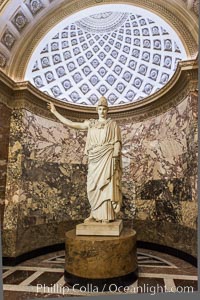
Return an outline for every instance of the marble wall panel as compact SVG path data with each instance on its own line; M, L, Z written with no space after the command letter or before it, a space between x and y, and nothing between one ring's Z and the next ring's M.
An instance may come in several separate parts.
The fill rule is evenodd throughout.
M80 214L82 218L86 218L89 214L89 204L87 200L86 189L86 165L79 165L75 164L71 165L67 164L63 164L35 161L29 159L23 162L22 170L23 186L24 196L20 203L21 208L18 217L18 221L21 227L29 226L30 224L35 225L49 223L53 221L59 222L73 220L80 220Z
M21 171L22 151L22 143L21 145L22 135L23 131L21 130L23 114L21 111L13 111L11 116L10 127L9 145L8 158L7 174L6 189L5 200L4 223L4 228L11 230L17 228L18 208L19 202L22 189L22 181L21 177L22 169Z
M126 183L126 190L134 191L128 195L127 200L135 201L136 209L135 219L143 218L148 219L154 218L155 221L162 221L183 224L196 229L195 221L189 222L188 217L186 223L185 218L187 213L182 202L193 203L197 201L197 104L197 95L192 93L176 107L161 115L142 122L135 123L130 121L125 123L124 120L120 123L122 130L123 143L124 179ZM140 201L146 202L145 206L150 208L145 210L149 216L144 213L144 208ZM152 213L152 208L156 210ZM197 215L196 209L194 214ZM196 218L193 215L192 219Z
M5 192L6 180L7 170L8 152L9 138L10 124L10 120L11 110L7 107L4 104L0 103L0 220L1 228L2 230L4 212L5 200Z
M193 201L198 201L198 197L197 193L198 189L197 190L198 170L198 94L196 93L191 93L189 100L190 100L190 104L191 108L190 110L189 127L187 131L188 150L187 154L188 170L187 177L190 182L192 190L192 197Z
M39 160L43 161L60 163L79 164L86 164L86 156L84 156L84 148L86 137L86 131L80 131L67 128L67 127L59 122L55 122L38 116L31 113L27 111L24 111L24 116L22 125L23 137L22 141L23 147L23 154L27 157L34 160Z
M198 208L198 203L196 202L181 202L182 219L181 220L180 224L187 227L196 229L198 225L198 214L197 216Z
M136 215L135 220L152 221L154 221L156 217L156 201L154 200L150 200L144 201L140 200L136 200L136 204L135 202L136 208Z
M163 245L177 249L189 254L195 257L198 255L197 248L198 250L197 243L197 235L196 230L182 225L177 223L163 222L158 221L142 220L135 220L132 224L133 228L137 231L137 239L144 242L153 243L160 245Z
M82 216L89 215L88 208L89 208L86 195L86 159L83 155L84 150L83 145L85 136L85 132L77 132L64 127L62 124L48 120L42 118L34 115L27 111L14 110L12 114L10 138L9 160L5 217L7 221L3 224L6 230L16 229L20 219L20 224L26 226L41 223L45 223L49 221L59 219L59 220L73 217L77 218L77 214L80 214L79 210L82 211ZM16 215L17 206L20 205L20 212ZM66 210L62 209L65 204ZM85 209L81 210L84 204ZM24 218L21 216L23 211ZM81 188L81 193L78 188Z

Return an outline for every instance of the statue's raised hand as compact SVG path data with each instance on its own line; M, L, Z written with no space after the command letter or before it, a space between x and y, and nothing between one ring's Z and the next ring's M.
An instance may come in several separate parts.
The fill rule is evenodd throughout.
M52 102L48 102L47 105L48 109L54 114L56 111L56 109L53 103Z

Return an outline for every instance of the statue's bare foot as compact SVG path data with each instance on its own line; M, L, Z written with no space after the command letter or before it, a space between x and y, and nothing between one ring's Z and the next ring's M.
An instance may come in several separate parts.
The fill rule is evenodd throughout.
M96 220L90 215L89 217L84 220L84 223L91 222L95 222Z

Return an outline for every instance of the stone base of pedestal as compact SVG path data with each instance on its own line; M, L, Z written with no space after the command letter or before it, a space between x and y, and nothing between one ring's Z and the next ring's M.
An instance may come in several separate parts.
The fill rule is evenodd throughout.
M77 236L75 230L73 230L66 232L65 279L67 283L76 288L83 286L87 287L92 284L96 286L100 289L109 290L111 284L114 285L126 286L134 282L137 278L137 266L136 243L136 233L134 230L124 227L119 237L99 236Z
M103 279L95 279L79 277L69 273L66 270L64 273L64 278L66 283L74 289L78 289L85 292L93 292L97 293L108 292L122 292L126 290L128 293L128 286L129 286L135 282L138 278L138 269L135 270L135 271L126 275L118 277Z
M82 223L77 225L76 226L76 235L82 235L101 236L119 236L123 228L123 224L122 220L115 220L115 221L107 223L91 222Z

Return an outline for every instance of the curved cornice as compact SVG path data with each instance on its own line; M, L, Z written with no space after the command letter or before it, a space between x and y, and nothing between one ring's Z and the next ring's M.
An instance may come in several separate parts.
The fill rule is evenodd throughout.
M9 3L9 0L0 0L0 11L2 11L5 6Z
M180 102L192 91L196 91L198 82L198 69L197 60L191 60L179 63L176 72L169 82L167 83L163 89L141 101L117 107L110 108L109 115L114 119L132 118L136 121L141 121L162 113L177 105ZM43 116L47 118L54 119L54 116L47 110L47 102L52 101L56 106L59 112L66 117L76 120L82 120L92 118L96 118L97 116L95 108L72 105L74 104L63 103L45 94L38 90L29 82L15 82L12 80L2 72L0 72L0 87L1 89L0 102L2 102L11 108L23 108L31 111L36 114Z
M153 0L155 1L143 0L144 1L138 0L87 0L83 1L77 0L72 0L70 1L66 1L59 5L50 6L49 10L44 14L37 18L37 22L32 23L32 26L27 25L27 27L19 41L17 39L11 50L9 59L7 56L7 66L5 62L4 72L16 81L23 81L27 65L32 54L35 48L38 43L52 27L53 27L68 16L83 9L97 5L120 3L138 6L155 13L161 17L173 27L178 34L184 45L189 59L194 59L198 50L198 26L197 19L186 9L178 3L171 0L167 1Z

